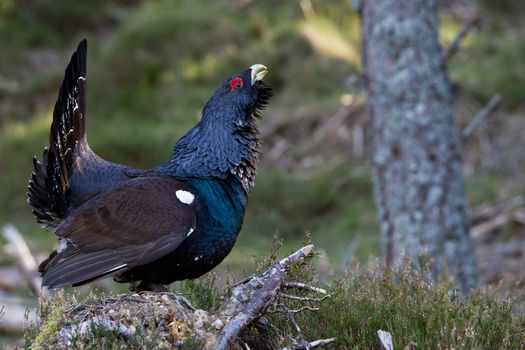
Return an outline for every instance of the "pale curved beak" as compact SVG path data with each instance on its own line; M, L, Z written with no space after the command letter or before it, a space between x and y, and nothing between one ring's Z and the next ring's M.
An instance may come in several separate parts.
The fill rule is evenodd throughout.
M251 71L251 85L255 84L255 82L262 80L267 73L268 71L267 67L261 64L255 64L250 67Z

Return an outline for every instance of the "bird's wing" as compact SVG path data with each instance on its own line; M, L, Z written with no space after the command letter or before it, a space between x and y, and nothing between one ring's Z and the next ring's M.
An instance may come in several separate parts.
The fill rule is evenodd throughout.
M42 163L34 157L33 162L34 168L27 193L28 201L38 222L50 227L56 227L68 211L100 192L112 186L117 182L125 178L126 167L108 162L95 155L88 146L86 135L86 83L87 43L85 39L80 42L65 71L64 77L54 109L49 139L49 148L45 147Z
M175 250L187 236L191 234L196 227L196 215L195 206L199 200L192 188L174 179L166 177L140 177L125 181L88 201L60 224L56 231L57 235L67 243L67 247L59 252L42 266L43 284L52 287L73 284L78 284L120 271L124 271L153 261Z

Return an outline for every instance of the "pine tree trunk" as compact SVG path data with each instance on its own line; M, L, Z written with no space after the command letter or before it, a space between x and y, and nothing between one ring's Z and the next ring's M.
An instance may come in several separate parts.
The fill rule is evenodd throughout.
M407 257L416 263L423 255L430 259L434 277L443 272L453 275L462 291L466 292L477 284L477 268L473 243L469 235L468 209L466 204L461 159L461 149L459 135L454 125L452 103L451 88L441 57L442 51L437 38L438 26L437 9L435 0L362 0L360 10L362 19L362 61L366 72L368 95L368 108L372 123L372 161L374 173L375 198L378 206L385 258L388 264L392 265Z

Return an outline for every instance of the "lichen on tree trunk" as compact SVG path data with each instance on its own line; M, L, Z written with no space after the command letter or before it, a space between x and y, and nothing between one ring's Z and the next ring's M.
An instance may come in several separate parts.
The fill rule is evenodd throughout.
M360 5L362 28L362 59L365 70L368 93L368 107L372 122L372 162L374 170L375 199L378 205L384 251L387 263L392 266L404 257L416 262L421 255L429 256L434 276L444 271L455 276L458 285L464 293L477 284L477 270L473 244L469 235L469 225L461 163L461 147L458 133L454 125L451 88L442 59L441 50L437 37L438 25L436 2L432 0L399 1L395 0L363 0Z

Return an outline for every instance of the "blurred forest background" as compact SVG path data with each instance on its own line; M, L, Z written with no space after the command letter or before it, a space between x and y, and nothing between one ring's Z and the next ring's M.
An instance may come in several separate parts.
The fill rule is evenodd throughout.
M324 275L343 270L353 259L365 261L380 254L380 236L372 193L371 172L368 157L366 99L361 78L359 17L348 0L260 1L178 1L94 0L90 1L0 0L0 226L11 222L22 232L39 260L57 244L54 235L41 229L35 222L26 203L25 193L33 154L40 158L43 147L47 144L51 114L65 67L79 39L88 38L88 134L91 147L105 159L137 167L150 167L169 158L174 142L196 123L204 103L224 77L258 62L269 67L268 82L275 88L275 95L259 124L264 142L262 163L240 237L230 256L217 270L238 273L252 269L250 258L266 252L276 237L283 238L286 250L297 247L305 232L310 232L313 241L324 253L317 269ZM525 217L523 209L525 189L525 27L525 4L518 0L489 1L451 0L440 2L440 42L447 48L463 25L479 15L480 20L460 45L460 50L446 62L454 88L456 125L461 131L494 95L500 94L501 102L463 142L467 194L475 225L478 219L493 226L479 228L475 237L482 285L499 284L496 293L522 294L525 277ZM4 239L0 236L0 275L12 273L14 260Z

